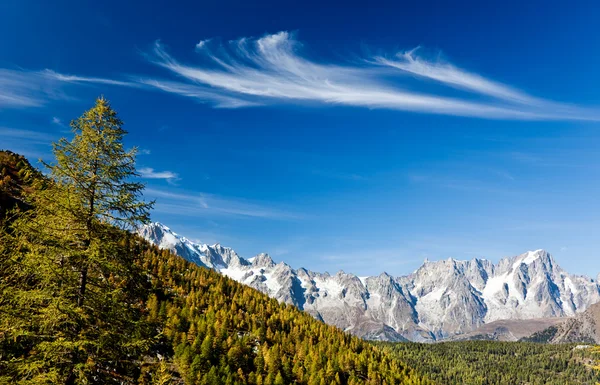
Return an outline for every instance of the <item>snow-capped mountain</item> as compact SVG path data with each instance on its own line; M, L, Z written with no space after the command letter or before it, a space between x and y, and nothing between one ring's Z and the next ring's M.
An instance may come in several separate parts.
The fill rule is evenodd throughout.
M485 323L503 319L524 319L572 316L583 311L591 305L600 301L600 288L595 280L582 276L570 275L558 266L550 254L543 250L531 251L515 257L502 259L498 264L482 259L462 261L451 259L435 262L426 262L415 272L407 276L393 277L385 273L372 277L360 277L340 271L334 275L314 272L302 268L297 270L282 262L277 264L265 253L246 260L230 249L217 244L209 245L196 243L178 235L160 223L153 223L140 229L138 234L161 248L169 249L190 261L202 266L216 270L240 282L255 288L281 301L292 304L320 319L364 338L390 340L432 341L471 331Z

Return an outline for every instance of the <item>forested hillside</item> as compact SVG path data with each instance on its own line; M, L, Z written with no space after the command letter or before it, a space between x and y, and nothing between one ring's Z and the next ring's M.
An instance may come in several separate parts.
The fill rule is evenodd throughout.
M8 209L17 208L22 210L27 208L24 197L27 193L27 191L31 191L32 185L35 180L41 180L41 173L31 166L27 159L21 155L8 151L0 151L0 218L6 218Z
M154 247L146 247L143 253L144 269L152 273L153 292L148 301L148 319L159 324L174 350L176 367L188 383L226 384L233 383L268 384L356 384L360 383L377 384L424 384L429 382L420 379L398 360L391 359L383 354L380 349L314 319L290 305L281 304L259 292L212 271L198 267L166 251L160 251Z
M0 237L0 383L11 384L279 384L431 384L401 362L385 355L381 349L319 321L289 305L281 304L255 290L154 247L131 233L130 229L148 220L152 203L141 200L142 185L135 180L135 150L124 150L122 123L105 99L99 99L94 107L72 123L74 137L70 140L63 139L54 146L55 163L47 165L47 176L42 177L23 157L7 152L0 152L2 227Z

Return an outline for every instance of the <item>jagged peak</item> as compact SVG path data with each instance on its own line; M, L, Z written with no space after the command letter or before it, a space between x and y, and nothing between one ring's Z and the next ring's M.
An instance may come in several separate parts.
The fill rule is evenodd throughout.
M518 267L522 265L526 265L528 266L534 263L539 260L548 261L554 265L554 260L550 253L543 249L538 249L536 250L526 252L510 259L513 263L512 265L513 269Z
M384 271L376 277L378 282L384 282L386 283L391 282L395 282L395 278L386 272Z
M251 259L252 265L258 267L270 267L275 266L275 264L271 257L266 253L261 253Z
M148 224L142 226L142 227L159 228L169 231L171 231L171 229L167 226L161 223L161 222L156 221Z

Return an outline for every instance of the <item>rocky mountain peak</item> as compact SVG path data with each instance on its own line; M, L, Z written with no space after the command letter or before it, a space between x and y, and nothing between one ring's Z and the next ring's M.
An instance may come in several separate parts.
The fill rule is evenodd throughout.
M275 266L275 264L271 257L266 253L261 253L251 259L252 266L255 267L260 267L267 268Z

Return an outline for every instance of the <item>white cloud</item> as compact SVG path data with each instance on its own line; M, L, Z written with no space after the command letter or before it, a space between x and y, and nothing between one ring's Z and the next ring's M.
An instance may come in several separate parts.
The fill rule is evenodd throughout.
M29 72L17 69L0 69L0 109L8 108L38 107L44 104L51 92L39 74Z
M123 81L94 77L86 77L61 74L51 70L34 71L22 69L12 69L0 68L0 109L7 108L17 108L40 107L44 106L49 100L66 100L71 99L65 92L63 85L72 84L100 84L117 86L142 87L140 83Z
M211 39L201 40L195 47L201 58L196 64L185 64L171 56L160 43L156 42L152 53L144 57L166 70L174 79L154 78L142 75L129 76L122 80L99 77L61 74L52 70L32 71L0 69L0 107L29 107L43 105L48 99L65 98L58 83L76 85L95 84L155 90L187 97L222 108L235 108L283 103L292 104L323 104L386 109L493 119L540 120L600 120L600 111L536 97L512 87L459 68L449 63L427 60L417 55L417 50L398 53L391 60L383 56L370 57L344 63L328 63L302 55L302 46L290 32L281 32L257 38L242 38L223 45ZM442 85L456 89L453 93L417 92L406 86L404 74L411 74L422 80L434 80Z
M380 64L398 69L417 76L434 80L448 85L504 100L508 101L534 105L539 104L543 104L544 100L533 97L503 84L487 79L477 74L470 73L466 71L456 67L449 63L428 61L418 56L417 53L419 47L409 51L396 54L397 60L390 60L380 56L375 58L375 62Z
M468 91L507 103L508 108L520 109L538 115L540 119L567 119L598 120L600 116L599 111L582 108L577 106L536 97L504 84L486 78L480 75L469 72L446 62L427 60L417 55L420 46L412 50L396 54L396 59L392 60L379 56L374 59L375 63L397 69L421 78L433 80L451 87Z
M148 79L140 78L136 80L141 84L146 86L152 88L169 93L177 94L181 96L192 98L199 102L205 103L212 102L216 107L225 108L233 108L255 106L259 105L259 103L248 101L230 96L224 95L210 90L205 87L175 81L160 79Z
M196 97L209 99L213 97L238 98L251 103L265 104L281 102L292 103L321 103L412 111L416 112L502 119L600 119L598 112L556 103L533 97L507 86L461 70L451 65L426 62L416 57L413 51L400 55L401 60L393 61L378 57L373 60L366 60L360 65L343 65L322 63L300 56L300 45L289 32L281 32L256 39L243 38L232 42L227 46L218 46L213 51L212 44L205 43L197 50L204 54L205 61L194 65L184 64L172 57L158 41L154 48L154 55L151 60L187 82ZM382 65L389 66L452 86L499 99L477 101L472 98L452 97L408 91L395 81L391 81L382 75ZM183 94L182 89L170 90L163 87L163 91Z
M146 189L144 194L153 199L157 200L155 211L168 214L191 216L226 216L249 217L269 219L297 219L301 216L291 212L267 206L261 203L253 202L243 199L232 198L199 192L195 193L166 191L155 189Z
M121 86L136 87L140 85L132 82L116 80L105 78L93 77L89 77L73 75L68 75L59 73L52 70L47 69L39 72L44 77L48 79L57 80L62 82L71 83L84 83L103 84Z
M206 39L204 40L200 40L196 45L196 49L199 50L200 50L206 46L211 40L212 39Z
M138 169L139 174L142 178L151 179L163 179L169 181L179 180L178 174L170 171L156 171L152 168L147 167Z

